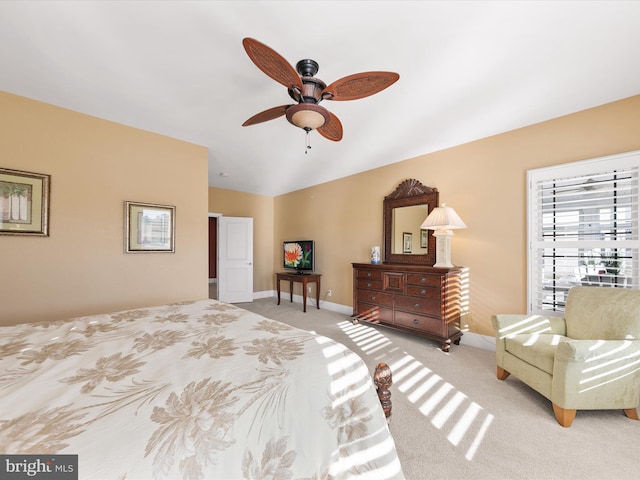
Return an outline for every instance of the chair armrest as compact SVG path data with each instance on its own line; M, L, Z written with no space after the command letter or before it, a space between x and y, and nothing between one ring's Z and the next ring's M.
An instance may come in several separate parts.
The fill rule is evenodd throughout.
M640 367L640 340L564 340L559 343L555 355L556 360L567 362L574 362L587 363L597 361L610 361L624 359L636 359Z
M638 392L640 388L640 340L586 340L564 339L558 343L554 360L550 401L562 408L581 410L610 409L629 409L638 407Z
M566 328L565 319L558 317L545 317L538 315L507 314L492 315L492 323L497 338L501 339L510 335L540 333L538 334L551 334L566 335Z

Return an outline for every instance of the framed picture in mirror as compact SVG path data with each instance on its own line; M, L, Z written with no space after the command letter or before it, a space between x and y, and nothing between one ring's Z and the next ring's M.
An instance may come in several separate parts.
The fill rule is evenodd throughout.
M412 233L408 232L403 232L403 253L411 253L412 251Z
M421 229L420 232L420 247L423 248L427 248L428 236L428 230L424 229Z

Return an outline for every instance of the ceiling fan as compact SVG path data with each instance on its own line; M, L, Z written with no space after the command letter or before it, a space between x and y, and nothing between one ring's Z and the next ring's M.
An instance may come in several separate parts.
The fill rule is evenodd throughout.
M318 63L310 59L303 59L298 62L295 69L280 55L269 47L251 38L244 38L242 42L246 52L255 65L267 75L287 88L290 96L297 104L282 105L265 110L244 121L243 126L253 125L274 119L284 115L290 123L303 129L308 133L315 129L324 137L333 141L341 141L343 133L342 125L337 117L319 104L323 100L343 101L360 99L382 91L397 81L399 77L398 73L377 71L359 73L347 76L327 85L315 76L319 69Z

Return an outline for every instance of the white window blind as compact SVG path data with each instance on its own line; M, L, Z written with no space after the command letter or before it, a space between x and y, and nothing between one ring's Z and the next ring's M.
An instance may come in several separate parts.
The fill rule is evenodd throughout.
M529 314L562 315L568 290L575 285L604 286L614 288L639 288L639 253L640 249L638 192L639 186L640 151L528 171L528 294Z

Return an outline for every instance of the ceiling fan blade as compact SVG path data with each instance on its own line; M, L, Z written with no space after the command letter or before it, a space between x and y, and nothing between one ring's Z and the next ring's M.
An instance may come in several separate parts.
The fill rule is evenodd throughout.
M280 55L269 47L254 39L250 38L244 38L242 42L245 49L249 57L258 68L274 80L288 88L295 85L302 89L302 82L300 77L292 66Z
M336 141L341 141L343 134L343 130L342 125L339 119L332 113L328 111L329 115L329 121L322 126L317 129L318 133L329 140Z
M244 122L241 126L248 126L268 121L279 117L285 114L287 109L293 105L282 105L280 106L274 107L259 113L253 116Z
M323 90L322 95L325 100L343 101L363 98L379 92L396 82L399 78L399 74L392 72L364 72L345 77L332 83Z

